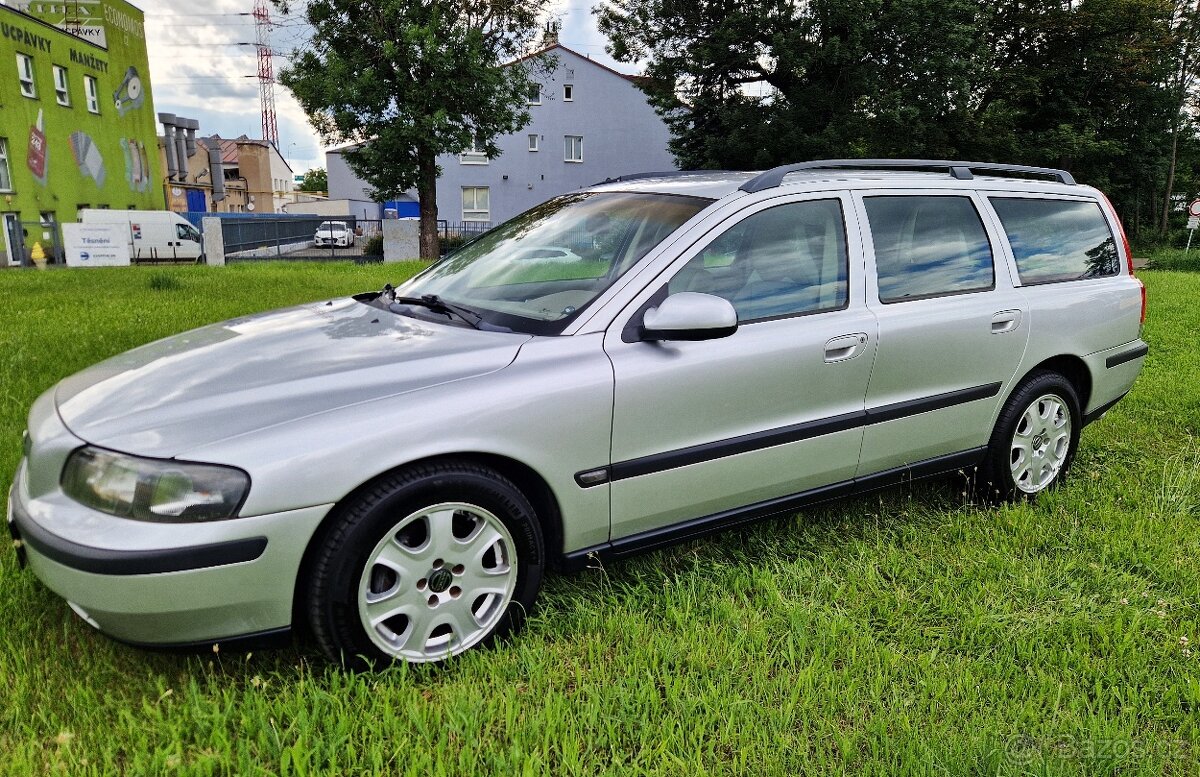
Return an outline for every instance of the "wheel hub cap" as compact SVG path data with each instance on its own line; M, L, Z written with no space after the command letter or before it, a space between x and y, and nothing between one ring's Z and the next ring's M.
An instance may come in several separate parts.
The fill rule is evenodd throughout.
M517 562L512 534L496 515L479 506L463 503L440 503L410 514L395 523L369 554L360 576L358 606L360 621L372 643L387 654L413 662L436 661L462 652L486 638L497 626L512 599L516 586Z
M1018 420L1011 443L1010 452L1010 464L1014 484L1021 492L1034 495L1052 484L1064 466L1069 452L1072 431L1070 411L1065 401L1057 395L1047 394L1036 399L1027 407Z

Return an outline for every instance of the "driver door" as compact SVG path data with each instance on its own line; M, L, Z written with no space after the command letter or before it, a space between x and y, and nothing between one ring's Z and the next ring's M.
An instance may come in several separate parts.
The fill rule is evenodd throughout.
M606 334L605 347L615 372L611 479L612 539L618 548L625 537L643 547L739 520L747 506L762 514L792 496L853 478L859 460L866 393L876 346L877 323L863 302L862 253L857 228L848 196L825 193L798 198L772 198L719 224L628 307ZM708 293L730 299L738 313L739 329L731 336L703 341L643 342L635 336L643 311L680 290Z

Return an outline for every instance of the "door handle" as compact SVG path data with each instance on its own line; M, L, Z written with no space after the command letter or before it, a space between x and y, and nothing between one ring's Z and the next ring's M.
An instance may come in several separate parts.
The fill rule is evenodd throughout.
M832 338L825 344L824 359L825 363L835 363L845 361L853 358L862 352L868 340L866 333L851 333Z
M995 313L992 317L991 322L991 333L996 334L1010 332L1015 330L1020 326L1022 315L1020 310L1006 310Z

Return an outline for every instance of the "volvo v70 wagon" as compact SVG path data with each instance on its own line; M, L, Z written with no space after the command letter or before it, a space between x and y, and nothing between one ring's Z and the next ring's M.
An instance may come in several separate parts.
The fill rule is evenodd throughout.
M325 653L352 666L441 660L513 633L535 600L546 568L576 568L917 477L967 469L981 492L1000 499L1029 499L1064 480L1083 429L1128 393L1148 351L1139 334L1146 304L1118 218L1103 194L1059 170L929 160L835 160L797 164L759 173L690 172L629 176L549 200L493 230L397 287L226 321L143 346L65 379L36 400L9 503L9 522L32 571L91 625L119 640L146 645L201 645L306 626Z

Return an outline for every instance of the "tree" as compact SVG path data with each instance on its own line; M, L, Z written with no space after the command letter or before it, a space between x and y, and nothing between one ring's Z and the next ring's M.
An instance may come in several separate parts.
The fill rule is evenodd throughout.
M537 67L537 62L508 64L527 51L549 0L309 0L302 13L314 30L309 46L293 55L292 64L281 72L280 81L293 92L322 139L329 145L354 144L342 154L353 171L368 183L376 200L392 199L415 186L419 197L421 258L438 257L436 190L438 155L476 148L492 158L500 152L493 139L498 135L518 131L530 121L525 105L530 83L528 67ZM287 0L274 0L287 13Z
M1171 24L1176 52L1175 66L1168 79L1167 86L1171 99L1173 112L1171 123L1171 152L1166 181L1160 232L1165 234L1168 228L1170 209L1177 170L1180 135L1189 117L1189 103L1192 99L1196 80L1200 73L1200 3L1193 0L1174 0L1172 9Z
M309 192L328 192L328 184L327 173L324 168L317 168L306 171L298 188L300 191Z
M682 167L758 168L811 158L893 156L972 159L1070 167L1084 179L1108 189L1123 213L1162 202L1175 103L1167 86L1182 45L1172 30L1171 2L1186 7L1186 0L868 0L607 0L596 12L611 52L619 61L643 62L648 79L640 84L672 131L671 149Z

